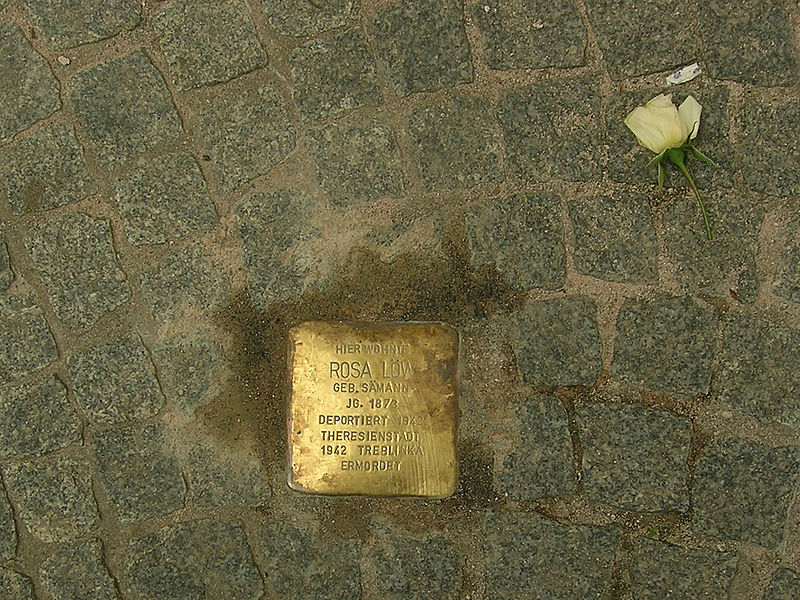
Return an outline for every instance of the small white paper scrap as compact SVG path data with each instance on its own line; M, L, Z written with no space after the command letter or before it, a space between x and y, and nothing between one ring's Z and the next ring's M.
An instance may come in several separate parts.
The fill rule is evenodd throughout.
M692 80L702 73L702 70L698 63L695 62L676 71L670 74L666 79L668 85L672 86L684 83Z

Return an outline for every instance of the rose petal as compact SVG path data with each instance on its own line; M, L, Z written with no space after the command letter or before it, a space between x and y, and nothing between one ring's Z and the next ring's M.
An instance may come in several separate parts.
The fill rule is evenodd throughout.
M694 139L698 132L702 107L693 96L689 95L680 106L678 109L679 117L687 131L689 139Z

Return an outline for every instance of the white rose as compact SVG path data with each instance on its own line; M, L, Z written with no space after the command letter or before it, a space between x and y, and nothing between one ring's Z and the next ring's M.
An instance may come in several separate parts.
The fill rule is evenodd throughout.
M668 149L681 147L689 140L695 138L698 132L702 107L691 94L677 109L672 102L671 95L660 94L642 106L637 107L627 115L624 121L626 125L634 134L641 145L659 155Z

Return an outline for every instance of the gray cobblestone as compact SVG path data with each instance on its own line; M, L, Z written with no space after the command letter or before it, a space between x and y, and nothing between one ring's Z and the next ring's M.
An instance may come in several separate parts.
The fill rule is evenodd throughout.
M521 313L514 336L514 345L518 368L524 382L534 386L549 386L590 385L594 384L600 372L600 340L595 319L596 308L592 301L580 296L546 301L529 302Z
M580 405L577 411L583 457L584 484L587 497L593 501L605 502L633 511L686 511L689 507L687 462L691 437L691 423L689 419L651 408L634 405Z
M134 540L128 547L128 560L126 566L127 585L123 586L123 591L134 598L158 598L162 600L194 600L200 598L234 598L238 600L256 600L262 597L262 583L251 557L243 529L239 523L216 523L209 521L197 521L165 527L154 534ZM292 563L292 568L297 571L305 571L298 563Z
M424 535L413 535L386 523L373 524L372 531L375 541L366 553L370 567L376 573L377 591L378 597L387 600L402 600L408 598L423 600L455 599L460 597L461 561L457 551L446 534L438 533L428 533Z
M686 196L669 207L664 215L663 222L667 255L675 266L675 277L690 293L735 299L744 302L753 302L758 291L758 279L755 262L759 233L764 214L762 206L744 200L730 192L705 193L703 198L708 212L714 237L713 241L708 241L703 230L701 212L694 198Z
M792 166L800 162L800 136L794 125L800 118L800 101L791 101L781 106L771 106L751 99L743 109L741 120L741 141L738 150L746 184L752 190L774 195L785 195L800 194L800 173Z
M137 335L130 335L108 343L93 347L68 359L67 366L76 399L81 408L92 422L111 424L143 419L156 414L164 402L151 360Z
M124 31L133 29L139 24L141 17L140 5L134 0L22 0L21 4L25 7L35 29L45 44L52 50L62 50L112 37Z
M142 274L141 283L142 293L152 312L153 318L161 323L177 320L182 317L199 312L205 312L217 308L228 298L229 282L221 267L214 259L212 254L200 243L192 243Z
M708 393L716 324L716 318L713 310L700 305L688 297L657 296L646 300L631 299L625 302L618 317L612 374L624 381L641 384L651 388L685 394Z
M592 181L600 178L603 140L599 119L600 99L595 81L585 78L574 78L557 81L550 81L512 90L501 99L498 111L500 125L505 138L509 170L516 175L535 180L558 178L577 181Z
M484 515L484 550L487 568L486 600L524 600L535 596L554 600L600 599L609 585L617 536L614 530L587 526L568 526L548 520L536 513L518 512L501 513L490 511Z
M93 600L119 600L114 584L103 561L100 542L92 541L73 548L69 547L61 548L40 565L40 574L45 587L54 600L85 600L89 598Z
M789 448L769 448L757 444L732 440L713 440L704 448L695 470L692 494L692 524L695 530L703 534L757 543L770 548L775 547L782 538L786 518L800 471L800 451Z
M167 399L185 416L193 416L195 409L210 400L226 377L226 364L223 349L214 339L214 335L207 327L193 327L191 332L167 336L160 339L153 349L153 359L157 367L159 379Z
M296 131L289 114L288 106L279 87L260 78L251 85L231 83L219 90L211 101L203 106L200 115L199 132L203 139L207 154L219 178L221 187L226 191L231 191L249 181L268 172L287 157L295 147Z
M685 3L663 3L656 0L641 0L633 4L622 0L587 0L590 21L594 29L609 72L616 79L664 71L690 63L697 57L698 50L692 25L691 13Z
M99 517L92 493L90 465L87 459L81 455L60 454L40 461L8 464L2 469L10 499L16 506L20 520L31 534L43 542L69 542L95 531L98 527Z
M58 84L44 59L36 53L16 25L0 22L0 146L17 133L25 129L37 121L46 118L58 109L60 105Z
M736 568L736 555L729 553L721 553L698 549L688 549L661 542L649 540L640 540L635 548L630 569L632 590L635 600L662 600L666 598L678 600L688 600L698 598L725 598Z
M483 183L499 183L505 179L501 137L488 100L480 97L464 96L416 109L409 117L409 130L414 142L423 183L428 190L470 188Z
M566 259L563 227L560 217L560 203L558 197L547 193L522 193L490 202L482 203L467 214L466 221L469 244L472 252L471 264L474 270L488 264L494 264L512 286L522 289L538 288L557 289L563 287L566 279Z
M264 308L274 301L281 301L300 293L313 280L309 267L299 260L299 247L315 235L316 231L309 223L311 201L305 194L287 190L270 194L255 194L247 197L238 203L235 210L238 224L238 235L243 246L248 288L255 305Z
M48 292L49 299L57 316L70 326L84 328L93 325L99 318L127 301L131 296L125 275L118 266L112 242L110 226L107 221L93 218L85 213L73 213L38 225L31 230L25 242L34 264Z
M324 3L298 3L294 0L262 0L264 11L268 18L270 24L281 34L295 36L303 36L318 33L338 27L346 23L353 9L354 4L353 0L329 0Z
M267 57L260 44L246 4L240 0L231 0L220 2L205 0L179 0L163 6L154 16L153 23L159 44L166 57L170 73L180 88L185 89L226 81L266 64Z
M17 378L35 372L56 360L58 356L54 339L30 289L26 286L21 286L16 290L0 296L0 339L4 340L0 347L0 385Z
M618 193L602 196L570 200L569 211L575 237L575 266L579 272L610 281L642 284L655 282L658 278L658 245L655 231L651 222L648 197L633 193Z
M33 587L31 580L27 577L7 568L0 566L0 594L6 600L34 600Z
M190 446L186 460L188 485L191 492L193 504L198 507L211 508L229 506L251 506L256 507L265 505L271 496L271 491L267 482L268 476L261 461L253 455L236 454L230 453L210 442L200 442Z
M81 444L81 422L68 400L65 387L53 376L48 376L43 380L23 384L19 386L0 388L0 423L4 423L0 431L0 458L41 456L72 444Z
M215 207L210 197L200 169L192 157L185 154L169 154L155 160L145 168L134 172L116 183L116 198L129 242L134 245L161 244L176 240L195 232L211 229L218 221Z
M553 2L542 0L490 0L473 5L473 15L485 39L484 55L487 63L491 68L504 70L525 68L574 67L585 64L585 53L587 38L579 13L573 3L560 0Z
M268 589L274 597L284 600L304 600L311 598L322 600L337 600L341 598L358 598L361 592L361 581L359 565L359 541L337 537L325 539L320 536L317 524L296 524L283 519L259 528L256 538L256 556L264 572L271 575L268 579ZM298 569L296 565L307 565L305 569Z
M291 73L295 83L293 97L303 120L321 120L363 106L377 105L383 100L378 84L373 56L361 30L353 28L325 40L316 40L296 49L290 56Z
M734 408L768 421L776 421L796 427L800 424L800 359L795 350L800 347L800 332L757 319L747 319L732 316L726 319L719 367L714 377L712 388L717 397Z
M12 558L16 555L17 539L16 526L14 520L12 509L7 497L5 488L0 480L0 560L4 561Z
M789 223L786 229L786 235L788 242L788 247L782 258L783 265L780 267L774 281L773 288L775 294L788 301L800 304L800 220Z
M7 247L1 237L0 240L0 292L5 292L10 286L14 279L14 273L11 268L9 255L8 254Z
M499 478L511 498L529 501L550 496L561 496L573 493L576 488L576 477L573 468L573 449L566 410L556 398L543 395L521 398L515 411L519 429L519 442L505 460Z
M765 594L764 600L794 600L800 596L800 577L788 569L778 569L773 577Z
M403 96L422 91L434 91L472 81L473 75L470 52L462 21L462 4L456 0L432 0L422 3L411 0L404 0L378 13L373 20L374 34L379 57L385 65L397 94Z
M157 146L178 139L182 134L182 126L162 76L143 53L135 52L122 58L113 59L75 74L68 83L69 101L80 125L97 152L99 161L105 166L110 168L151 151Z
M787 86L797 83L798 62L792 49L792 25L783 2L767 3L756 0L723 0L712 3L701 1L693 2L704 46L708 71L711 76L720 79L729 79L761 86Z
M176 458L168 448L163 429L155 425L144 425L95 433L93 443L99 466L99 479L122 522L130 522L168 514L182 507L186 488Z
M335 123L310 133L309 153L313 160L320 183L331 196L334 207L345 208L358 203L386 197L398 198L405 196L403 162L394 133L388 126L378 121L372 121L367 123Z
M4 162L2 178L14 213L20 213L51 209L82 199L95 192L95 187L86 167L82 152L71 127L59 124L50 124L40 128L12 149Z

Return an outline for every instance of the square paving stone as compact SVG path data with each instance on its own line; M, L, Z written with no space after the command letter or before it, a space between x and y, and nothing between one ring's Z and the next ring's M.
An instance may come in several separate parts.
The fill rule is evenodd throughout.
M39 570L45 588L55 600L117 600L119 597L115 590L114 582L111 578L102 558L102 549L99 542L93 541L74 547L61 548L41 564Z
M161 600L197 600L202 598L215 599L256 600L262 597L262 583L261 578L253 562L243 528L239 523L217 523L209 521L196 521L166 527L149 536L137 539L129 544L126 571L127 586L123 586L123 591L132 598L157 598ZM308 566L290 562L291 569L302 572Z
M169 402L186 416L193 417L195 409L211 400L226 378L227 365L222 346L214 339L215 332L209 328L192 324L191 331L168 336L159 340L153 348L153 359L157 367L159 382Z
M109 343L96 346L68 358L67 366L75 398L83 411L91 421L99 423L118 423L146 418L156 414L165 402L160 390L153 364L139 337L133 334Z
M343 113L358 107L381 104L382 95L379 89L374 60L366 39L360 29L354 28L325 39L313 41L294 50L290 55L291 75L295 83L293 97L303 120L320 120Z
M602 502L635 511L684 511L688 509L688 457L691 438L691 420L664 411L637 405L580 405L577 412L583 457L584 484L587 497L593 501Z
M487 571L486 600L527 600L531 598L546 598L550 600L600 600L609 584L618 534L615 530L588 526L566 526L531 512L503 512L488 511L484 516L484 551Z
M6 245L1 239L0 241L0 292L5 292L10 286L14 279L14 274L10 265L10 260Z
M693 2L703 42L707 69L710 75L718 79L733 80L761 86L789 86L796 83L798 66L794 51L794 34L784 2L765 2L761 0L721 0L714 2L700 1Z
M374 35L379 58L385 65L397 94L402 97L417 92L439 90L474 80L469 47L464 28L461 2L454 0L430 0L423 2L412 0L403 0L376 14L373 20Z
M529 302L519 315L513 337L518 369L525 383L534 386L569 386L578 385L589 386L594 384L601 371L600 342L596 319L596 307L592 300L581 297L570 297L561 299Z
M283 190L272 194L254 194L243 199L236 206L235 210L238 226L238 236L243 247L244 259L248 289L255 305L260 308L265 308L274 302L288 299L301 293L313 281L308 261L300 261L302 246L316 235L316 229L308 223L312 210L311 199L302 193L288 190Z
M639 600L694 600L698 598L718 599L727 598L727 590L736 571L736 554L713 552L701 549L688 549L661 542L649 540L640 540L635 547L630 568L631 585L634 599Z
M304 36L329 30L341 26L347 22L353 10L354 4L353 0L327 0L323 2L305 2L299 3L295 0L262 0L262 6L271 26L280 34L292 36Z
M569 213L575 237L575 266L579 272L609 281L641 284L652 283L658 281L658 244L651 218L650 204L647 196L634 193L621 192L588 198L577 198L569 202Z
M8 500L4 486L0 483L0 560L8 560L13 558L16 554L17 540L16 527L11 506Z
M752 190L773 195L793 195L800 194L800 171L796 168L800 160L800 134L796 125L800 120L800 101L794 101L778 106L764 104L752 99L745 102L741 117L742 129L739 153L741 166L747 186Z
M544 497L563 496L575 492L576 478L573 466L573 447L566 410L556 398L544 395L534 395L529 398L522 398L514 411L518 425L519 442L505 460L499 478L504 488L513 499L529 501Z
M388 125L375 121L364 123L334 123L326 127L309 132L309 153L313 161L321 185L330 195L335 208L345 208L358 203L386 197L399 198L405 195L404 184L403 159L394 134Z
M765 594L764 600L795 600L800 597L800 576L786 568L778 569L773 577Z
M221 266L217 264L211 252L200 243L193 243L165 259L142 275L141 282L142 293L151 310L154 319L162 323L176 320L184 316L216 309L228 298L229 282Z
M106 167L115 167L120 163L142 155L158 146L175 140L182 135L181 122L162 76L145 55L137 51L123 58L113 59L78 73L68 82L69 100L78 121L98 154L99 161Z
M165 5L153 16L153 23L157 40L166 57L170 74L181 89L188 89L225 81L265 65L267 58L262 48L246 4L240 0L219 1L213 0L179 0Z
M40 128L11 150L4 161L2 177L13 212L17 214L50 209L83 199L95 191L95 187L87 170L82 151L71 127L55 123Z
M32 581L27 577L7 568L0 566L0 595L6 600L34 600Z
M793 448L771 448L738 440L731 439L710 441L703 450L695 470L692 494L692 525L698 533L724 538L752 542L770 548L775 547L781 540L789 507L792 501L800 469L800 450Z
M764 215L762 206L751 201L744 201L731 192L712 192L702 194L708 212L714 239L710 241L706 238L701 212L694 197L688 195L675 201L664 213L663 222L667 255L675 267L675 279L692 294L710 295L727 299L732 296L744 302L754 302L758 290L758 276L756 270L755 259L758 248L758 236Z
M14 379L34 372L48 365L58 358L55 342L42 313L31 291L26 286L12 293L0 295L0 338L3 342L0 346L0 384L4 384Z
M60 107L59 85L45 60L34 50L16 25L0 23L0 145L16 134L34 123L49 116Z
M271 490L267 482L268 476L261 461L256 456L230 453L210 442L199 442L190 447L185 460L188 484L191 494L193 505L202 508L212 508L230 506L247 506L256 507L266 505L271 495Z
M82 455L61 454L41 461L8 464L2 469L9 496L17 508L20 520L31 534L43 542L67 542L94 532L99 525L99 517L92 490L90 462Z
M800 332L758 319L732 317L728 318L724 328L720 363L713 379L712 389L720 399L736 409L768 421L776 421L795 427L800 426L800 356L797 351L800 346Z
M491 202L481 203L466 214L466 221L469 245L472 253L471 266L476 270L487 264L494 264L512 286L525 290L533 288L562 289L566 279L566 261L563 226L560 217L560 201L557 196L545 193L533 192L517 194Z
M773 286L773 292L780 297L791 302L800 303L800 219L787 224L786 233L786 247L782 257L783 264L776 275Z
M409 131L414 142L423 183L428 190L457 189L470 188L483 183L499 183L505 179L502 151L502 141L490 101L479 97L457 97L432 105L424 106L414 111L408 119Z
M630 299L625 301L617 319L617 334L612 365L612 374L623 381L643 385L649 388L684 394L708 393L717 320L713 309L704 307L688 297L657 296L650 299Z
M715 162L719 167L707 165L690 157L687 166L700 189L726 188L733 187L737 168L734 150L730 135L730 121L728 117L729 92L724 86L700 87L693 83L681 86L679 91L672 92L672 102L679 106L689 94L703 106L698 137L693 141L694 145ZM638 145L636 138L624 123L625 117L637 106L642 105L665 90L655 88L645 91L615 93L607 103L605 109L608 143L611 148L607 168L609 176L615 181L638 184L651 184L654 195L658 178L656 166L646 167L655 154ZM666 166L666 188L674 187L684 190L685 198L695 199L684 178L674 166Z
M166 515L182 507L186 490L184 482L177 460L167 446L164 431L156 425L144 425L95 433L93 443L99 466L99 479L123 523Z
M376 577L377 597L387 600L403 600L410 598L421 600L457 599L461 597L459 593L463 558L459 556L453 542L446 534L430 533L420 536L415 536L393 527L387 523L379 523L372 531L374 542L366 553L367 560Z
M48 48L57 51L112 37L124 31L132 30L139 24L141 17L140 4L135 0L22 0L35 30Z
M0 387L0 421L3 425L0 429L0 459L23 456L41 456L73 444L81 445L82 439L82 424L76 412L68 400L65 387L56 377L51 375L42 380L23 384L16 387Z
M118 181L115 186L116 198L129 242L134 245L160 244L179 239L191 233L211 229L218 221L216 210L208 192L205 181L197 164L191 156L184 154L169 154L153 161L148 167L136 171Z
M602 173L601 155L603 142L599 116L600 102L597 83L590 79L582 78L547 82L513 90L501 99L498 111L500 125L504 135L507 151L507 159L512 173L525 178L538 180L557 178L578 181L598 180Z
M256 557L267 576L268 587L274 597L284 600L333 600L359 598L362 593L359 564L359 541L337 537L333 538L321 536L316 526L295 524L285 519L262 526L257 532L255 548ZM296 565L303 565L302 570Z
M26 238L25 243L41 279L47 289L49 299L57 316L70 326L86 328L92 325L102 316L129 300L131 293L124 274L117 262L108 221L94 218L84 213L73 213L35 226Z
M578 11L573 3L567 0L489 0L472 5L473 16L484 38L484 57L490 68L503 70L527 68L534 69L552 67L568 68L584 65L587 36Z
M586 0L589 17L610 74L615 80L662 71L689 64L698 57L698 51L691 13L685 3L663 2L656 0Z
M219 178L220 186L226 191L231 191L249 181L268 172L287 157L295 149L296 131L290 116L287 103L277 85L264 82L248 85L241 82L234 82L217 91L210 103L204 105L200 113L199 131L204 140L206 152Z

